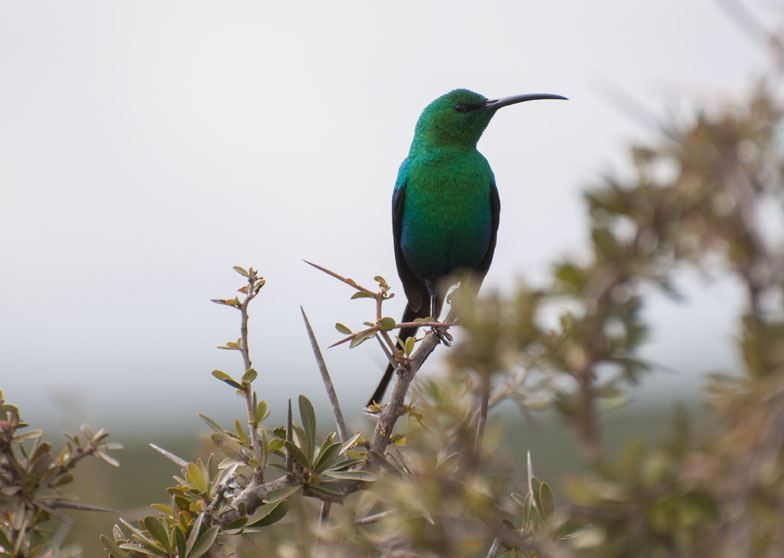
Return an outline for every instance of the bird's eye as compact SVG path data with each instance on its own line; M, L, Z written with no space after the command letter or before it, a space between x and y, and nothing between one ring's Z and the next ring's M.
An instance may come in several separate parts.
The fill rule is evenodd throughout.
M454 105L453 109L455 112L462 113L468 112L470 110L468 105L458 103L458 104Z

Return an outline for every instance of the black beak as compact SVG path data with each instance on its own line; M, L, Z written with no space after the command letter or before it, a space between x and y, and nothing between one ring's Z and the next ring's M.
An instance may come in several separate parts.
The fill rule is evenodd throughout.
M502 107L518 103L534 100L556 99L557 100L568 100L566 97L553 94L524 94L499 99L487 100L481 108L485 110L495 110Z

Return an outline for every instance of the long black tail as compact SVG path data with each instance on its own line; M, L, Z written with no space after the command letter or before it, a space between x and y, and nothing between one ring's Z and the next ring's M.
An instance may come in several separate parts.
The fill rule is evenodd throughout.
M386 390L394 372L394 366L390 363L387 367L383 376L375 391L367 404L369 406L375 403L380 403L384 396ZM418 318L424 318L429 316L430 312L429 305L423 304L418 312L413 311L407 303L402 318L402 322L410 322ZM418 329L417 327L411 327L409 328L401 328L398 334L400 343L404 344L407 339L415 335Z

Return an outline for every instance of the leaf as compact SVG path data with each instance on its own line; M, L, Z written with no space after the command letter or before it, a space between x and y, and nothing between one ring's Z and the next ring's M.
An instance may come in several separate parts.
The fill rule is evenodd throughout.
M119 467L120 465L119 461L102 451L94 451L94 455L110 465L115 467Z
M284 445L284 440L277 438L273 438L268 442L267 447L267 453L274 453L280 450Z
M362 291L358 291L351 296L351 299L368 298L375 298L373 295L366 293Z
M295 494L300 490L300 486L291 486L282 488L269 491L264 499L268 503L274 503L285 499Z
M339 489L333 486L326 484L319 484L311 489L316 492L320 492L328 495L335 496L344 496L344 493Z
M369 339L374 338L376 331L366 331L366 332L359 334L351 340L350 345L349 343L349 348L353 348L359 345Z
M177 549L177 556L182 557L186 556L186 541L184 532L180 526L178 525L174 526L175 541Z
M155 503L150 505L152 508L160 511L164 513L164 514L171 515L173 512L171 507L163 504Z
M343 334L349 335L353 333L352 332L348 327L341 323L336 323L335 326L336 330Z
M523 504L523 526L522 528L523 532L529 532L530 527L533 514L533 492L529 491L526 495Z
M288 441L285 441L285 446L292 458L299 462L302 467L308 469L310 468L310 462L308 458L302 450L292 442Z
M539 488L539 501L541 505L540 511L543 519L548 519L552 514L554 510L554 501L552 493L548 483L546 482L542 482Z
M212 442L225 454L229 457L240 460L243 460L242 450L242 446L236 441L223 434L217 433L212 433L211 438Z
M366 482L373 482L378 479L374 473L367 471L340 471L330 470L323 473L324 476L328 476L334 479L345 480L354 480Z
M198 412L198 416L204 420L210 428L217 432L221 434L225 434L225 431L217 421L206 415L199 413Z
M313 466L315 472L320 472L329 468L336 460L340 454L341 444L338 442L328 446L320 452Z
M213 526L208 529L197 539L190 552L188 553L187 558L198 558L206 553L211 548L217 537L219 530L219 526Z
M186 550L185 555L186 557L190 556L193 547L196 541L200 531L204 516L204 513L198 515L192 526L190 535L188 536L186 544Z
M341 445L340 453L341 455L345 453L348 449L350 449L360 437L361 433L358 432L348 440Z
M200 492L207 492L208 486L208 482L203 470L203 466L200 467L201 461L199 461L199 464L189 463L187 467L186 478L194 489Z
M257 422L261 422L268 416L267 409L267 404L264 400L258 402L256 413L256 418Z
M239 419L235 419L235 423L234 424L236 432L241 443L247 446L251 445L247 437L244 432L244 429Z
M248 278L249 277L249 273L243 268L239 266L233 266L233 270L244 277Z
M243 384L252 383L256 379L258 375L257 371L253 368L249 368L243 375L241 380Z
M162 545L167 552L172 551L169 535L167 531L160 521L160 520L152 516L148 516L143 519L143 523L148 532Z
M148 548L137 543L123 543L118 547L124 550L129 550L135 553L133 558L136 558L136 554L141 554L147 556L152 556L158 558L165 558L157 551L151 550Z
M105 535L100 535L99 539L103 544L107 552L111 553L112 556L116 558L127 558L128 554L121 549L117 544ZM0 544L7 548L11 548L11 543L5 539L3 534L0 530Z
M300 394L298 399L300 415L305 433L308 447L304 448L309 462L313 460L315 448L316 430L316 420L315 411L312 404L306 396Z
M270 504L266 504L259 509L270 507L272 509L266 509L260 514L258 509L248 520L248 527L263 527L277 522L285 516L289 509L288 502L282 501L273 506Z
M31 430L27 432L14 437L12 440L12 443L20 443L25 441L34 439L39 438L43 435L43 430L39 429Z
M396 322L394 318L388 317L382 317L378 322L379 327L384 331L389 331L394 329Z
M404 350L406 356L410 356L413 351L415 346L416 340L415 336L412 336L407 339L405 343Z
M213 370L212 375L218 379L237 389L242 389L242 385L235 380L229 375L219 370Z

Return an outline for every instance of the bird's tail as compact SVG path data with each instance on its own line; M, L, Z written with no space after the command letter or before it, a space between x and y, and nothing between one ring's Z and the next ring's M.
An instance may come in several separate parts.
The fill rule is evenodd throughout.
M386 390L394 372L394 366L390 363L387 367L383 376L374 393L368 402L367 407L375 403L380 403L384 396ZM411 322L418 318L424 318L429 316L429 305L423 304L419 311L413 311L407 303L403 315L402 322ZM401 328L398 334L399 340L399 346L402 347L407 339L415 335L418 329L417 327L409 327L405 328Z

